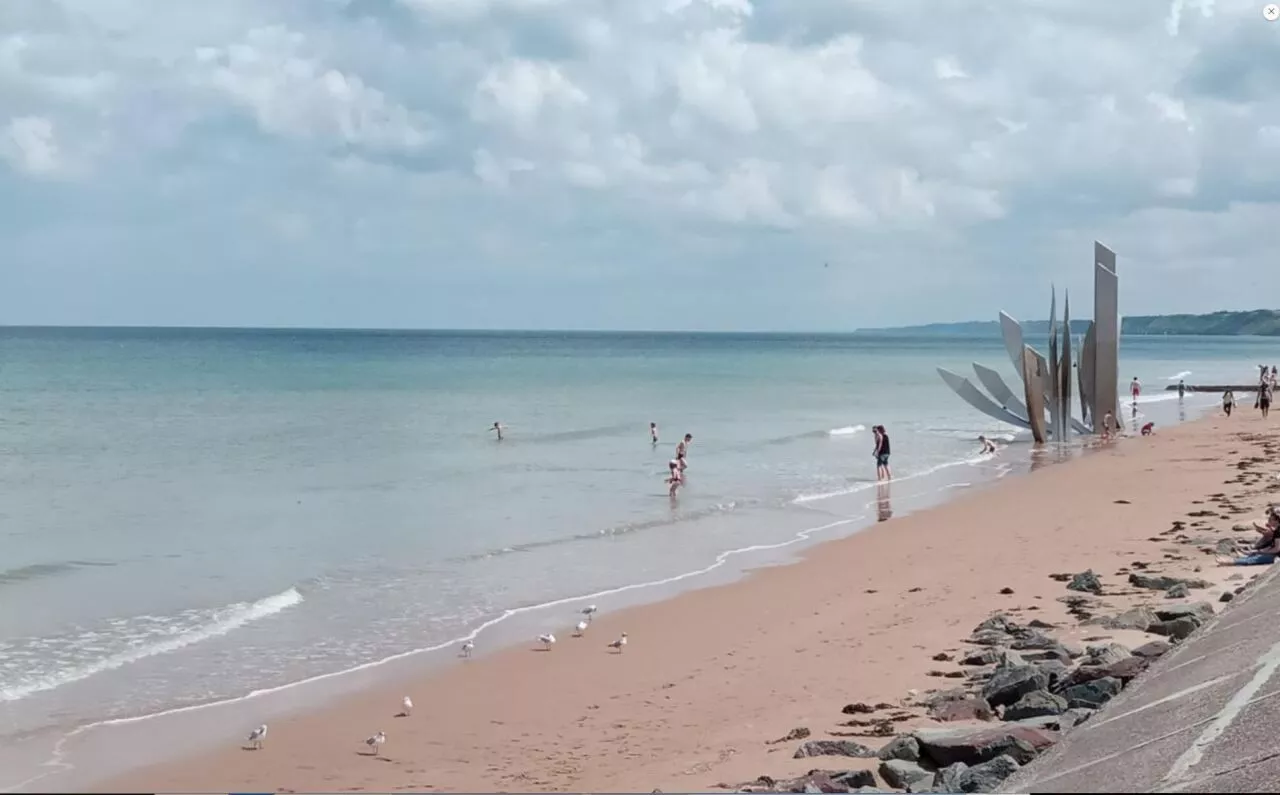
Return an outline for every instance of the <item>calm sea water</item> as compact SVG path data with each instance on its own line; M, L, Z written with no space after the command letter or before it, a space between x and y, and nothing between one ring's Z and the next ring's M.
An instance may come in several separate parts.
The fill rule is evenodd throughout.
M728 549L783 541L849 513L847 497L873 488L868 426L883 422L892 432L897 493L941 489L1000 476L1022 445L1014 444L994 459L975 456L979 432L1014 441L1014 434L964 406L934 374L935 364L966 372L973 359L1012 372L1000 340L860 336L0 329L0 727L0 741L184 705L226 699L459 638L511 608L672 576L707 566ZM1131 338L1123 341L1121 383L1136 374L1148 385L1142 413L1177 419L1174 395L1152 393L1182 372L1189 381L1252 381L1256 363L1276 358L1267 339ZM675 505L667 499L662 477L679 435L694 433L687 487ZM497 419L509 427L501 444L486 429ZM659 424L661 444L649 444L648 422ZM1199 396L1179 408L1215 402L1217 396Z

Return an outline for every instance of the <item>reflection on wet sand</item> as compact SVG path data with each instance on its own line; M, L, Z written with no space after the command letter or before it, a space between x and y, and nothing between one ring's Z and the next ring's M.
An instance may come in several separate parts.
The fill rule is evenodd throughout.
M883 522L891 518L893 514L891 504L890 483L882 483L877 486L877 513L878 521Z

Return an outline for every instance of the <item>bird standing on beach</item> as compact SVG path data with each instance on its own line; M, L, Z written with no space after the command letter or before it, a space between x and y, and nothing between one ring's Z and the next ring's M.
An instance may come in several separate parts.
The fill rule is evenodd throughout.
M623 653L622 652L627 643L627 633L623 632L618 639L608 644L608 648L615 650L619 653Z
M410 697L407 694L403 699L402 704L403 708L403 712L406 717L411 715L413 707L413 703Z
M586 616L588 623L592 620L593 616L597 611L597 606L593 604L579 611Z
M582 620L577 623L576 627L576 636L579 637L583 636L589 625L589 622Z
M378 756L384 743L386 742L386 736L383 731L379 731L374 735L368 738L365 742L370 748L374 756Z
M261 750L268 730L267 724L262 724L248 735L248 743L256 750Z
M542 643L545 650L549 651L552 645L557 641L553 634L547 633L538 636L538 641Z
M461 655L465 658L470 658L475 647L474 641L468 640L462 644L461 651Z

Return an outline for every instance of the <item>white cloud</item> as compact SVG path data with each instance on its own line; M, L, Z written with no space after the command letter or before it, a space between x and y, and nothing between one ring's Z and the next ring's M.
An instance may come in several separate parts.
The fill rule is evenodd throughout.
M716 286L764 262L851 261L824 286L795 276L707 308L706 326L835 327L931 319L957 305L1041 311L1043 286L1061 275L1101 229L1145 264L1125 271L1152 281L1131 293L1144 311L1209 309L1257 302L1244 278L1280 282L1236 219L1275 214L1280 193L1280 89L1270 77L1272 32L1252 0L1179 0L1156 10L1139 3L1083 4L1057 0L982 6L928 2L851 3L846 0L674 0L602 3L591 0L229 0L192 9L132 0L6 0L6 32L0 35L0 152L5 199L19 206L53 174L69 192L57 210L1 225L10 261L56 257L60 240L91 242L108 214L112 232L97 249L105 264L160 284L175 258L156 255L167 246L207 252L182 258L183 266L217 270L224 261L257 262L256 277L271 278L277 267L342 272L341 262L358 261L385 287L386 306L350 299L351 322L417 325L560 325L567 310L587 325L663 326L664 285L705 273ZM1159 275L1160 262L1191 262L1152 251L1153 219L1202 227L1223 277L1214 294ZM316 278L279 311L331 313L355 289ZM852 318L839 290L874 274L882 298ZM28 295L0 297L0 313L58 306L27 280ZM1158 233L1178 242L1191 230Z
M63 167L54 127L51 121L45 118L29 116L11 119L0 135L0 156L14 168L37 177L49 176L56 173Z

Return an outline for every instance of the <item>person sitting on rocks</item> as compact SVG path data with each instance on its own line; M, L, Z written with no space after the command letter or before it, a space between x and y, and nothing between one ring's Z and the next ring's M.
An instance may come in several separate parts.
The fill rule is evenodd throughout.
M1255 545L1253 552L1242 557L1234 558L1225 556L1217 558L1218 565L1227 566L1271 565L1280 554L1280 538L1273 529L1269 537L1265 534L1259 542L1262 546Z

